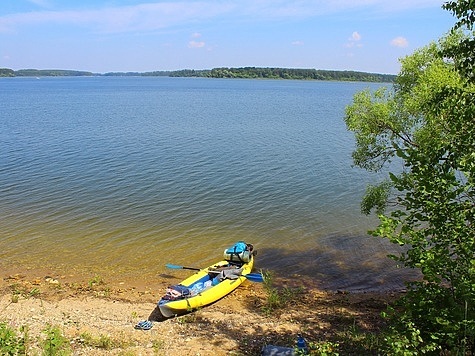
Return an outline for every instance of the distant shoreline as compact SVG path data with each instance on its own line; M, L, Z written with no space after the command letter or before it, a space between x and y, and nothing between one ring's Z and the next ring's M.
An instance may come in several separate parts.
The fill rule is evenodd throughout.
M249 67L233 68L224 68L219 68L200 70L194 70L188 69L172 71L130 72L118 72L96 73L85 71L46 69L42 70L36 69L26 69L14 70L6 68L0 68L0 77L59 77L82 76L130 76L153 77L194 77L217 78L265 79L315 80L334 81L382 82L393 82L396 75L351 71L323 70L311 69L278 68Z

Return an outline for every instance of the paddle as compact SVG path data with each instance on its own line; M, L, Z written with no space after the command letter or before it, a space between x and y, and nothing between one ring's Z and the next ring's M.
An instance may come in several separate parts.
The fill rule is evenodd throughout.
M166 267L172 269L181 269L192 270L199 271L202 270L198 268L188 267L178 265L170 264L166 264Z
M250 273L245 275L241 275L250 281L255 282L261 282L262 284L263 280L264 282L262 274L258 273ZM183 269L190 270L199 271L202 269L191 267L189 267L171 264L166 264L166 267L172 269Z
M250 281L255 282L263 283L264 282L262 274L258 273L250 273L243 276Z

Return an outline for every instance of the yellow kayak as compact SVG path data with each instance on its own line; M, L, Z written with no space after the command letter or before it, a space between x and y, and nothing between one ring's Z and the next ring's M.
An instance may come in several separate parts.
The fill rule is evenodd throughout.
M177 285L168 287L166 294L158 301L158 306L163 316L167 317L171 317L195 310L215 302L222 298L236 289L247 279L245 275L249 275L249 279L254 280L257 274L250 274L252 270L254 262L254 253L252 245L246 244L248 252L237 257L237 253L226 253L230 250L225 250L225 259L208 267L198 271ZM166 265L171 268L184 268L180 266Z

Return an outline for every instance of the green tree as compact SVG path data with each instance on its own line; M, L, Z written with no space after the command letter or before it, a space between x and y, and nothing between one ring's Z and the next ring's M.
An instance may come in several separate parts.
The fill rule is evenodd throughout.
M459 0L457 1L447 1L443 7L447 10L451 11L458 19L452 31L460 30L466 33L466 37L459 42L454 44L446 50L445 54L454 60L459 71L470 81L475 81L475 37L473 33L475 21L475 5L473 0Z
M388 179L378 185L369 187L362 203L362 212L369 213L374 209L379 213L380 225L371 233L403 246L402 253L392 257L407 267L420 270L423 278L410 284L408 291L401 301L402 312L394 313L394 326L401 340L405 340L403 347L391 352L414 353L447 350L463 353L468 351L475 352L475 189L475 86L473 82L473 53L466 52L467 44L473 42L473 1L459 1L446 4L459 18L455 29L437 43L432 43L402 60L402 65L392 90L381 89L373 93L367 91L356 94L353 103L347 107L345 121L348 129L355 133L356 147L353 156L355 165L371 171L380 171L393 161L400 162L401 169L388 174ZM393 337L388 338L394 345L398 345Z
M14 71L12 69L4 68L0 68L0 77L14 77L15 75Z

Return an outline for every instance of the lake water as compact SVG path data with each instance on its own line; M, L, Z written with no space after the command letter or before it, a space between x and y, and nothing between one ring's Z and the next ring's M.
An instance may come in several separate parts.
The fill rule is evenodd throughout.
M401 288L405 274L384 256L395 249L383 240L368 237L366 233L377 221L360 214L359 204L367 183L376 178L350 165L355 141L343 122L344 110L356 92L369 87L375 89L379 84L277 80L227 80L198 78L70 77L61 78L0 78L0 267L21 264L30 268L47 267L101 274L108 272L128 278L149 278L165 273L165 263L172 263L202 267L220 258L225 247L239 240L253 243L258 251L255 267L271 270L282 276L299 275L328 289L369 290Z

